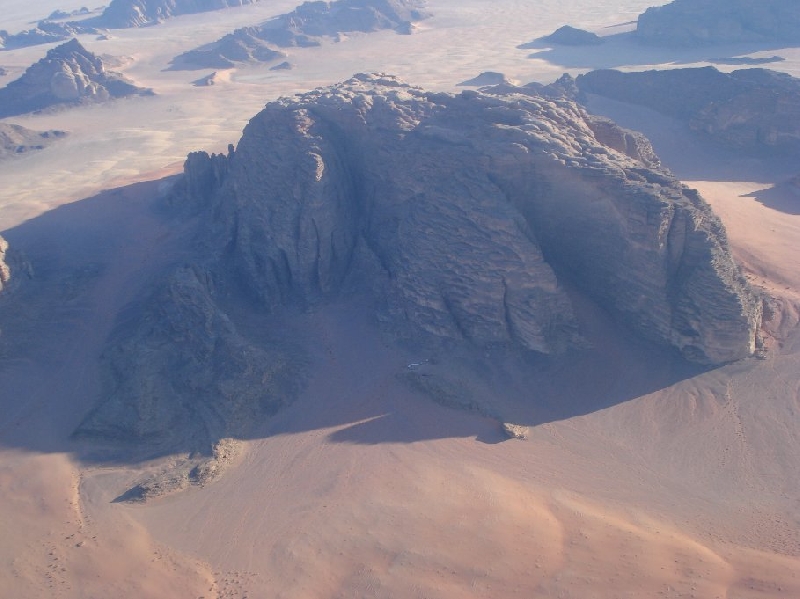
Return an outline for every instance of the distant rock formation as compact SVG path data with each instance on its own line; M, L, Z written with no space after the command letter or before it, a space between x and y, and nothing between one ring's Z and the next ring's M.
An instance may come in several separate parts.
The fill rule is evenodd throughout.
M664 6L651 7L638 17L636 37L646 43L670 46L687 46L726 43L753 42L780 42L794 44L800 43L800 11L796 0L676 0Z
M58 139L62 138L66 136L66 132L57 130L45 131L34 131L26 128L19 125L0 123L0 160L11 155L21 154L41 149Z
M759 68L736 70L729 74L720 72L712 67L626 73L612 70L598 70L577 77L576 84L581 92L601 95L617 100L641 105L688 122L693 129L730 146L749 149L796 146L800 141L800 80L786 74Z
M215 85L217 77L217 72L215 71L198 79L192 82L193 85L197 87L207 87Z
M112 29L121 29L151 25L179 15L200 13L218 10L230 7L243 6L253 4L259 0L113 0L92 25Z
M259 0L112 0L100 15L76 21L64 21L60 19L89 13L83 9L68 14L61 11L54 12L46 19L39 21L35 27L12 35L5 31L0 31L0 47L11 49L46 43L59 42L79 34L98 34L104 29L121 29L153 25L175 16L212 11L230 7L253 4Z
M10 34L5 30L0 30L0 47L8 50L49 43L55 43L63 41L80 34L90 33L97 34L97 30L84 22L63 22L44 20L38 23L35 28L25 30L15 34Z
M577 46L598 45L603 43L603 39L592 32L572 27L568 25L564 25L549 35L539 38L540 42L560 45Z
M290 13L279 16L257 26L238 29L214 43L182 54L173 61L173 68L230 68L238 62L267 62L286 56L276 48L319 46L326 39L357 32L365 33L392 28L400 34L412 33L411 24L429 16L422 10L418 0L336 0L332 2L318 1L305 2Z
M291 63L287 61L285 61L273 66L268 70L272 71L291 70L293 67Z
M480 87L502 85L512 85L511 81L502 73L489 71L480 73L478 76L462 82L456 85L466 87Z
M175 58L172 62L172 69L194 69L207 68L226 69L235 67L237 63L268 62L286 57L286 53L275 49L258 37L258 29L254 27L245 27L226 35L216 42L200 48L186 52Z
M49 51L45 57L27 69L23 75L0 90L0 118L33 112L53 107L99 102L132 95L152 95L152 90L135 86L129 80L118 74L106 71L102 60L94 54L86 50L77 40L74 39Z

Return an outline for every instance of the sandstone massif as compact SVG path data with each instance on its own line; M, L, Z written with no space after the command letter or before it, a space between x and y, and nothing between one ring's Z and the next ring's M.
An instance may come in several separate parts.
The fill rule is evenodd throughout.
M568 286L609 312L622 329L708 367L751 356L757 345L763 304L731 258L722 224L703 200L661 168L644 142L605 119L593 118L574 102L528 92L432 94L387 75L360 74L339 85L272 102L249 122L237 146L224 154L191 153L165 204L173 220L194 226L193 263L175 266L145 298L126 311L103 356L106 372L104 399L78 429L77 436L168 442L186 422L203 443L242 432L249 424L291 402L304 375L301 355L248 317L246 326L237 323L241 302L263 315L303 314L357 293L391 341L418 347L502 348L524 354L555 356L588 349Z
M784 73L758 68L736 70L730 73L723 73L711 67L627 73L613 70L597 70L578 76L574 82L581 93L595 94L647 107L689 123L691 128L732 147L755 150L767 148L796 148L800 139L800 80Z
M48 51L46 56L28 68L21 77L0 90L0 118L38 111L50 108L101 102L132 95L152 95L152 90L136 86L120 74L107 71L101 58L84 48L77 40L74 39Z
M182 54L174 59L174 68L230 68L241 62L268 62L286 56L279 48L319 46L325 39L338 39L343 35L391 29L403 34L411 34L414 23L428 17L417 0L337 0L330 2L316 1L303 3L293 11L279 16L257 26L238 29L213 43Z
M796 44L800 42L800 10L795 0L675 0L667 5L649 8L638 17L636 36L640 41L650 44L669 46L689 46L730 43L761 42Z
M212 11L230 7L253 4L259 0L113 0L98 16L71 21L62 20L63 17L75 16L89 13L86 9L67 14L58 11L37 23L36 27L12 35L5 31L0 31L0 46L9 49L62 41L79 34L97 34L106 29L121 29L153 25L176 16Z

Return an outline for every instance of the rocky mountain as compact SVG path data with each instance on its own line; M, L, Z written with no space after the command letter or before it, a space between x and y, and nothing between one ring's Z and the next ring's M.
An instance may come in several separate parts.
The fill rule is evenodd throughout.
M11 155L22 154L31 151L42 149L54 141L66 136L66 132L57 130L45 131L34 131L18 125L12 124L0 123L0 160Z
M411 33L413 23L428 17L417 0L337 0L330 2L316 1L304 3L291 12L280 16L254 27L238 29L214 43L185 53L175 59L174 63L177 68L188 66L196 68L229 68L240 62L258 61L265 62L286 56L277 48L318 46L327 38L337 39L342 35L392 29L404 34Z
M98 16L65 22L62 18L72 16L58 11L37 23L36 27L12 35L5 31L0 31L0 46L9 49L62 41L79 34L97 34L104 29L121 29L153 25L176 16L212 11L230 7L253 4L259 0L113 0ZM79 14L85 14L89 11L73 11L72 15Z
M649 44L686 46L710 44L747 42L777 42L793 44L800 43L800 9L794 0L676 0L663 6L649 8L638 17L636 36L640 40Z
M103 62L99 57L85 49L75 38L74 39L48 51L45 57L27 69L23 75L0 90L0 118L32 112L58 106L66 106L107 101L111 99L134 95L152 95L152 90L138 87L119 74L106 71Z
M646 153L610 121L593 119L577 103L526 93L430 93L387 75L358 75L343 84L272 102L249 122L237 147L225 155L191 154L166 203L175 220L194 227L193 263L177 265L147 296L126 311L103 357L107 373L104 400L79 428L78 435L132 440L172 438L179 422L188 423L199 440L241 433L243 427L291 401L304 372L301 355L277 339L302 339L297 333L278 333L258 323L272 313L284 324L344 296L362 298L391 340L418 347L504 348L525 354L556 355L587 348L568 287L613 314L620 327L706 366L747 358L756 348L762 306L731 259L723 226L702 199L643 157Z
M733 147L755 149L774 147L796 147L800 141L800 80L783 73L759 68L737 70L730 73L723 73L711 67L627 73L611 70L599 70L578 76L575 82L580 92L601 95L617 100L641 105L685 121L695 130Z

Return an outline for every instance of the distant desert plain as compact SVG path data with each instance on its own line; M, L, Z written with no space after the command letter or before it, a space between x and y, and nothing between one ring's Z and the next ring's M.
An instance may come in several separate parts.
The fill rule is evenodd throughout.
M698 192L724 224L722 250L708 260L712 270L732 256L733 277L758 297L757 348L744 358L712 360L647 339L583 286L545 230L528 229L517 214L511 175L488 209L471 173L451 175L448 152L429 154L446 165L433 189L462 186L493 240L507 234L517 246L457 245L451 252L465 262L440 259L432 240L446 234L413 212L397 237L384 238L373 220L400 218L379 200L405 184L424 215L429 171L362 178L341 148L361 137L332 125L393 99L391 120L376 120L375 131L396 127L398 141L422 119L443 117L424 130L441 148L466 147L446 115L477 96L472 78L503 85L543 84L607 67L627 72L713 66L726 74L749 62L800 78L800 44L755 41L676 47L640 44L631 35L639 15L659 0L426 0L423 18L396 28L321 35L319 45L273 45L280 57L219 68L180 65L176 57L296 9L299 0L261 0L249 4L174 16L146 26L76 34L81 45L134 85L154 92L2 118L36 132L65 132L0 156L0 228L10 272L0 299L0 595L15 599L162 598L638 598L759 599L800 597L800 191L798 149L750 152L720 146L672 115L594 94L585 99L585 109L533 100L484 99L501 138L535 130L555 152L573 152L587 137L607 172L640 173L643 192L690 198L664 171ZM243 190L246 182L268 199L270 184L241 161L262 151L265 166L293 173L276 188L289 203L307 201L319 227L326 200L351 187L371 202L359 237L346 250L367 275L336 278L336 259L317 247L312 300L294 303L300 267L263 264L236 245L276 240L283 207L270 207L267 235ZM499 318L506 338L492 338L493 316L469 302L447 306L458 341L429 341L441 333L424 277L456 290L492 278L463 266L475 247L492 249L492 261L556 273L536 290L503 278ZM2 1L0 28L15 35L57 11L81 11L83 0ZM660 161L607 148L583 109L646 135ZM0 86L7 86L62 42L0 49ZM226 268L252 273L286 304L260 311L224 276ZM608 39L600 46L530 44L567 24ZM550 306L559 316L541 330L521 329L526 306ZM240 404L250 393L241 380L282 389L257 409ZM296 138L284 139L282 109L296 110L288 97L318 89L297 103ZM203 187L194 187L186 155L200 151L220 155L197 169ZM542 119L575 116L571 133L536 129ZM377 143L362 151L365 161L391 157L393 147ZM519 143L501 158L522 166L532 150ZM530 169L554 178L574 167L563 156L552 174L538 161ZM364 109L353 97L372 86L383 99ZM707 225L710 213L700 207L687 236ZM388 248L406 233L420 236L395 254ZM393 328L397 312L426 330ZM407 275L403 264L429 259L432 266ZM182 339L207 349L168 353ZM431 91L429 104L396 81ZM187 380L161 385L171 367ZM416 164L412 145L395 165ZM334 219L355 209L343 198ZM479 145L483 132L469 130L464 138ZM214 378L225 365L240 378ZM472 231L465 218L453 239ZM454 280L435 277L452 267ZM524 245L541 238L543 251ZM488 144L484 163L495 168ZM216 392L229 404L214 406Z

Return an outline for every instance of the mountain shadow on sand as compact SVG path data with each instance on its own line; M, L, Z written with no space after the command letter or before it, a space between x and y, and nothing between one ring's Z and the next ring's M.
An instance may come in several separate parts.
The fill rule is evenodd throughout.
M571 290L588 346L555 358L498 347L473 350L457 345L419 345L394 339L369 310L374 308L353 289L329 306L304 311L289 307L270 315L246 303L229 310L235 326L271 330L270 351L293 347L297 376L302 379L280 410L249 414L259 420L240 430L239 439L292 434L314 430L326 431L331 441L347 443L405 443L445 437L472 437L491 444L507 439L500 427L505 421L531 426L578 416L640 397L703 371L671 351L642 340L592 302ZM166 445L154 438L74 437L74 433L104 399L108 341L138 315L133 312L163 274L186 266L194 252L186 243L191 225L180 224L160 213L164 189L175 182L169 179L116 189L61 207L2 233L27 265L11 274L18 279L10 292L0 296L0 382L4 419L0 429L0 444L34 451L73 452L88 463L132 463L174 453L191 455L195 467L209 457L222 435L174 435ZM193 422L177 420L170 423L177 429L191 427ZM123 499L132 501L141 489Z

